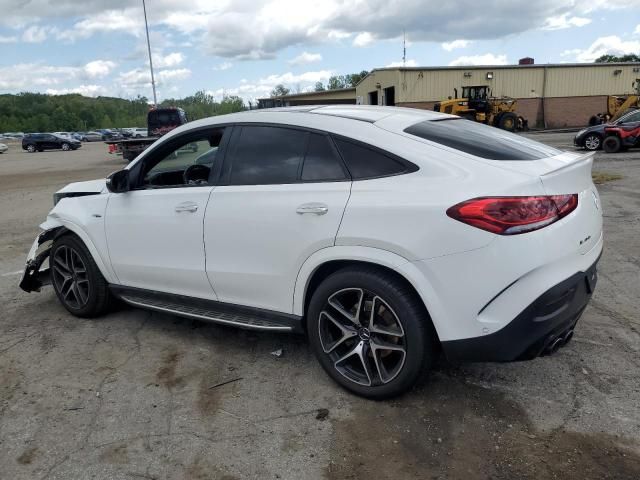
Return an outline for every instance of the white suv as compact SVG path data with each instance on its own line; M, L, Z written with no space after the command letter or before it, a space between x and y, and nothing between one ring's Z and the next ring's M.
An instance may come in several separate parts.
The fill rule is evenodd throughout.
M251 329L304 332L325 371L338 383L357 394L381 399L411 388L422 371L431 367L439 350L454 361L513 361L550 353L567 342L595 287L597 262L603 248L602 219L598 194L591 180L592 154L566 153L500 130L436 112L384 107L326 106L253 111L204 119L177 128L148 149L124 169L103 180L71 184L54 194L54 206L31 250L21 288L35 291L49 279L62 304L74 315L88 317L105 313L113 296L134 306Z

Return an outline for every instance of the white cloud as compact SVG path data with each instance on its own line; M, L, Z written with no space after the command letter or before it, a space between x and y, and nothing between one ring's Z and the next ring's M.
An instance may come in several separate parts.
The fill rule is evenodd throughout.
M322 59L322 55L318 53L311 53L304 51L304 52L292 59L287 62L291 65L303 65L321 61Z
M151 79L149 70L140 68L139 68L119 73L119 84L128 90L144 87L151 87ZM155 72L155 78L156 84L160 86L172 82L188 79L191 75L191 70L184 68L180 69L172 69L162 70Z
M447 51L451 51L455 49L464 48L471 44L472 42L468 40L461 39L457 39L450 42L445 42L441 44L442 48Z
M223 62L213 67L214 70L220 71L224 71L229 69L232 68L233 64L230 62Z
M589 24L593 21L591 19L584 17L572 16L568 13L564 13L564 14L547 18L545 23L542 28L545 30L554 30L565 29L575 27L581 27Z
M586 49L578 49L566 50L561 54L564 56L573 56L579 62L592 62L599 57L606 54L619 55L632 54L640 52L640 41L630 40L626 41L615 35L611 36L601 37L597 39Z
M72 42L78 39L88 38L97 33L112 32L121 31L131 35L138 36L143 33L143 23L141 17L141 12L135 9L113 10L100 11L97 13L86 16L83 20L77 22L69 29L62 31L57 34L57 39Z
M25 30L22 34L22 41L28 43L40 43L44 41L48 35L53 29L46 27L42 27L37 25L33 25Z
M50 88L45 90L45 93L52 95L61 95L70 94L74 93L92 97L103 95L106 93L105 87L98 85L81 85L77 87L56 89Z
M417 62L412 59L408 59L403 65L403 61L399 61L391 62L384 67L389 68L393 68L406 66L407 67L415 67L417 66Z
M272 89L278 84L282 84L295 91L299 87L301 91L310 91L317 81L326 82L334 72L330 70L321 70L317 71L312 71L296 74L289 72L282 74L275 74L260 78L254 81L249 81L245 79L240 81L240 85L229 88L220 88L216 90L208 92L217 98L221 98L225 95L237 95L247 101L253 101L258 98L264 97L268 97Z
M373 36L368 32L363 32L358 34L355 38L353 42L353 46L360 47L365 47L371 44L374 40Z
M15 36L0 36L0 44L16 43L18 40L19 39Z
M159 54L153 56L154 62L154 67L160 68L169 67L174 67L178 65L182 64L185 58L183 54L179 52L174 52L167 55L163 55Z
M507 58L505 54L497 55L489 53L484 55L462 56L457 58L449 63L450 66L460 66L483 65L504 65L508 64Z
M104 77L110 74L111 72L117 65L115 62L106 60L98 60L87 63L85 66L84 69L85 74L90 78L99 78Z
M638 24L635 29L634 31L634 35L640 35L640 24Z

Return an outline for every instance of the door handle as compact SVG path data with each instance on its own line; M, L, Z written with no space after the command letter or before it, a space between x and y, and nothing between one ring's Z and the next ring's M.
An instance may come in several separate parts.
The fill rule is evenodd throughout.
M197 211L198 207L198 205L192 202L185 202L180 204L175 207L175 212L179 213L186 212L192 213Z
M328 213L328 207L326 204L318 203L308 203L297 206L296 213L301 214L308 214L323 215Z

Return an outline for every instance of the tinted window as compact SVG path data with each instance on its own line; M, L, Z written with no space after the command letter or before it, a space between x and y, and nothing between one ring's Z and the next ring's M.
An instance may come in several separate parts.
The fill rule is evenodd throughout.
M341 180L345 179L345 173L342 167L340 158L338 158L330 138L326 135L310 134L308 147L303 166L301 180L306 181L322 181Z
M261 126L243 126L235 142L235 147L231 156L232 161L230 179L230 184L237 185L278 184L295 183L298 177L298 170L304 154L307 141L308 133L302 131L284 128Z
M396 160L376 150L348 141L336 138L336 144L342 156L353 179L372 178L400 174L408 171L407 166Z
M637 111L632 113L626 114L623 118L619 119L622 121L619 123L629 123L636 122L640 121L640 110Z
M416 124L404 130L405 132L436 143L479 157L495 160L533 160L562 154L560 150L545 145L497 128L458 118L426 121Z

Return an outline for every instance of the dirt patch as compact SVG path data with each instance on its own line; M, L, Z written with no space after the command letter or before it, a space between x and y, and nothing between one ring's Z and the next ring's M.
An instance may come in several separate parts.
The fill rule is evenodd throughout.
M111 446L101 453L99 457L101 461L111 463L120 464L124 464L129 463L129 459L128 455L127 446L123 444L121 445Z
M32 463L34 458L37 456L38 449L37 447L33 447L26 450L18 457L17 458L17 462L22 465L28 465Z
M599 171L593 171L592 176L593 182L598 185L617 180L624 178L622 175L607 172Z
M206 460L198 456L185 470L185 480L239 480L239 477L227 473L217 466L209 464Z
M166 354L163 359L163 366L158 371L156 375L157 381L170 389L174 388L184 383L184 379L176 376L176 368L179 361L183 354L177 351L173 351Z
M334 432L332 459L325 472L328 479L377 478L431 478L464 479L473 478L522 479L557 478L635 480L640 478L640 455L624 446L632 446L630 441L604 434L582 434L561 429L547 432L536 431L531 425L524 410L498 392L466 384L461 380L438 374L419 390L397 402L382 402L358 401L354 403L353 417L342 421L333 420Z

